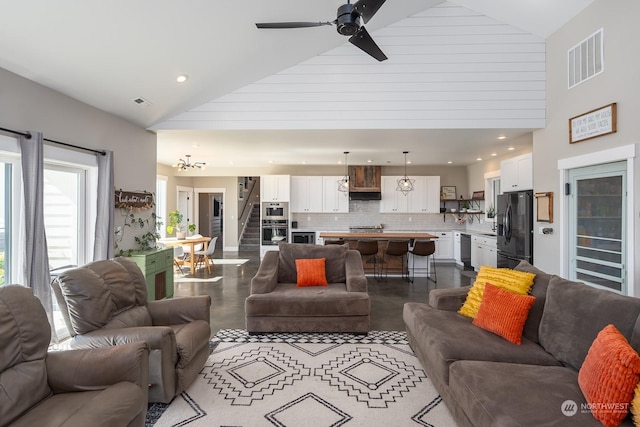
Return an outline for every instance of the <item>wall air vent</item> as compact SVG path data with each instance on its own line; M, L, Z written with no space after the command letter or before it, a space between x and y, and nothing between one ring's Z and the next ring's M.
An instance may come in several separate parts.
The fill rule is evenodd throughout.
M133 99L133 102L137 105L141 107L147 107L151 106L151 103L147 100L141 97L140 97Z
M596 76L604 71L604 53L603 30L602 28L572 48L568 52L568 88L570 89L579 84Z

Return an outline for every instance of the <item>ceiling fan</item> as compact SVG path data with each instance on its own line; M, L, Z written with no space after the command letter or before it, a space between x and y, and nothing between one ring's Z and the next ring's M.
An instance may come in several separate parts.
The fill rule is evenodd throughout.
M257 28L262 29L278 29L301 28L315 27L329 25L336 25L338 33L345 36L351 36L348 41L371 56L379 61L387 60L386 56L377 45L366 30L363 24L367 23L387 0L360 0L353 4L348 0L347 3L340 6L337 10L337 17L335 21L317 22L285 22L263 23L256 23Z

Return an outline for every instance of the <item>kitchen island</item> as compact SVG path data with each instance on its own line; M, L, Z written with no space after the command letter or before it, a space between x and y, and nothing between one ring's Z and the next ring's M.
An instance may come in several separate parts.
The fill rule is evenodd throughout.
M387 268L396 271L396 273L400 272L408 266L404 263L408 260L396 257L385 258L384 254L388 240L407 240L411 241L418 240L435 240L439 237L433 234L422 232L386 231L332 231L330 232L320 232L319 237L323 239L338 240L343 241L348 244L350 249L356 249L358 240L376 240L378 243L378 252L376 256L377 263L383 262L388 263ZM374 265L370 262L374 257L363 257L363 265L366 270L373 269Z

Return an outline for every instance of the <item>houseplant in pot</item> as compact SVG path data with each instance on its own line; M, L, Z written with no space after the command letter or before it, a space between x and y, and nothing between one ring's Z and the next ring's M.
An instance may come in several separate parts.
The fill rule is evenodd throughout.
M182 229L183 214L179 210L175 210L168 213L168 219L167 232L171 234L175 231L177 240L181 240L186 238L186 233Z

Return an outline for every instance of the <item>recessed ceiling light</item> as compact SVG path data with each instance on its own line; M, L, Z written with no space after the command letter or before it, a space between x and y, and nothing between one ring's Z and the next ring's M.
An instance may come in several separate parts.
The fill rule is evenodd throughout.
M495 153L491 153L491 156L497 156L497 153L493 152Z
M480 161L482 161L482 159L483 158L479 157L475 160Z
M506 139L506 136L500 135L502 136L497 137L498 140L502 140Z
M197 148L201 145L197 144L192 144L193 149L194 148Z
M411 160L406 161L407 164L411 164L412 163Z
M368 158L367 163L372 163L372 161L373 160L369 159Z
M453 161L449 161L446 163L450 164L453 164Z
M179 83L183 83L187 81L189 78L189 76L185 74L181 74L176 77L176 81Z
M306 165L307 164L306 161L302 161L301 163L302 165Z
M508 147L508 150L511 151L515 150L515 147L511 146L512 147Z

